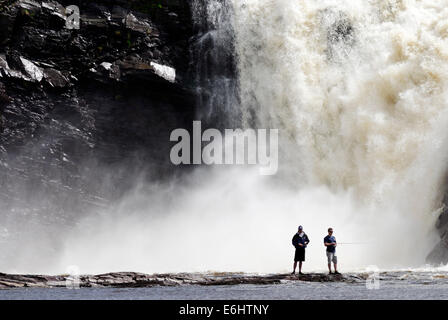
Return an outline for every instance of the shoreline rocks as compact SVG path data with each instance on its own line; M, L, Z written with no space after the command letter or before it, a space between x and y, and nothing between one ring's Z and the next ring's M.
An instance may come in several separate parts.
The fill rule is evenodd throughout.
M143 287L166 286L194 285L205 286L218 286L248 284L259 285L278 284L290 281L321 282L336 282L355 283L364 281L367 275L359 274L348 274L332 275L317 273L309 273L302 275L279 274L261 275L255 275L232 273L217 273L205 274L189 273L167 274L146 274L134 272L118 272L93 275L83 275L79 276L79 287L113 287L130 288ZM74 279L68 275L25 275L0 273L0 289L21 288L37 287L42 288L58 288L70 286L74 284Z
M0 273L0 289L29 288L71 288L75 287L86 288L140 288L186 286L220 286L243 285L276 285L292 283L304 283L308 282L319 283L343 283L349 285L366 285L366 281L373 281L372 274L366 273L345 273L337 275L324 273L307 273L303 275L279 274L266 274L262 275L254 274L219 272L193 273L174 273L148 274L136 272L111 272L97 275L80 275L77 279L69 275L32 275ZM413 271L409 270L395 271L383 271L375 275L375 279L385 283L403 284L448 285L448 272L434 269L425 271Z

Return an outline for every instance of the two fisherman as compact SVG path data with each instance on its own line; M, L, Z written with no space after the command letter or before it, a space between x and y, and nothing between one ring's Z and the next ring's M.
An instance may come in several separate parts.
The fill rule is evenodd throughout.
M293 270L292 274L296 274L295 273L298 261L299 263L299 274L303 276L302 269L302 264L305 260L305 250L310 241L308 237L303 230L303 226L298 226L298 232L293 236L292 243L295 248L296 248L294 260ZM331 268L331 264L333 261L334 269L334 274L340 274L337 270L337 263L336 248L337 244L336 239L333 235L333 229L328 227L328 235L324 239L324 245L326 248L326 252L328 263L329 274L332 274Z

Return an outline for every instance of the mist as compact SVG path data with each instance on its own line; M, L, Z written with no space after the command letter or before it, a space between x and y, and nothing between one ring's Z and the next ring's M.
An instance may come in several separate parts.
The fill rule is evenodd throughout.
M166 183L152 184L141 183L120 200L112 203L103 211L87 214L72 228L64 233L54 251L47 253L40 246L45 247L50 243L41 238L36 230L30 230L34 249L41 254L29 260L29 252L18 248L26 248L26 243L20 241L13 243L15 252L25 258L10 265L7 260L2 262L2 269L7 272L54 273L65 273L68 266L76 265L82 273L98 273L116 271L137 271L149 273L184 272L239 272L254 273L287 272L291 266L294 251L290 241L300 223L312 241L307 250L307 259L304 270L326 270L325 248L322 243L328 227L333 227L339 243L338 252L341 269L345 271L363 270L371 264L385 269L419 267L423 266L426 253L437 241L433 227L436 215L421 208L427 197L432 197L432 193L425 190L427 186L420 184L412 186L404 183L390 194L384 194L381 201L360 201L353 190L334 192L324 186L299 189L286 185L280 179L260 175L256 167L242 167L220 166L211 168L199 168L189 175ZM410 190L421 195L410 200L404 197ZM404 201L394 201L392 207L390 199L400 199L400 192ZM404 241L412 232L414 241Z

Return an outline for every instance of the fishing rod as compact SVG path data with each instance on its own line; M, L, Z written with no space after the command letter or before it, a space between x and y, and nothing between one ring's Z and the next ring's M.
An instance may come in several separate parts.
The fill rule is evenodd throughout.
M359 244L371 244L371 242L337 242L337 245L342 244L350 244L350 245L354 244L358 245Z

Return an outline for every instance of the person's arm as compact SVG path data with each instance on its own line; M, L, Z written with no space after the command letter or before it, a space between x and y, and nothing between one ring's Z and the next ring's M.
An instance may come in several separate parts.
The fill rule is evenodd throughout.
M297 241L297 235L294 235L292 239L292 245L296 248L297 248L297 244L298 246Z
M307 235L306 234L306 239L305 244L308 245L310 241Z
M333 246L334 244L335 243L329 242L325 242L326 241L324 238L324 245L327 247L329 246Z

